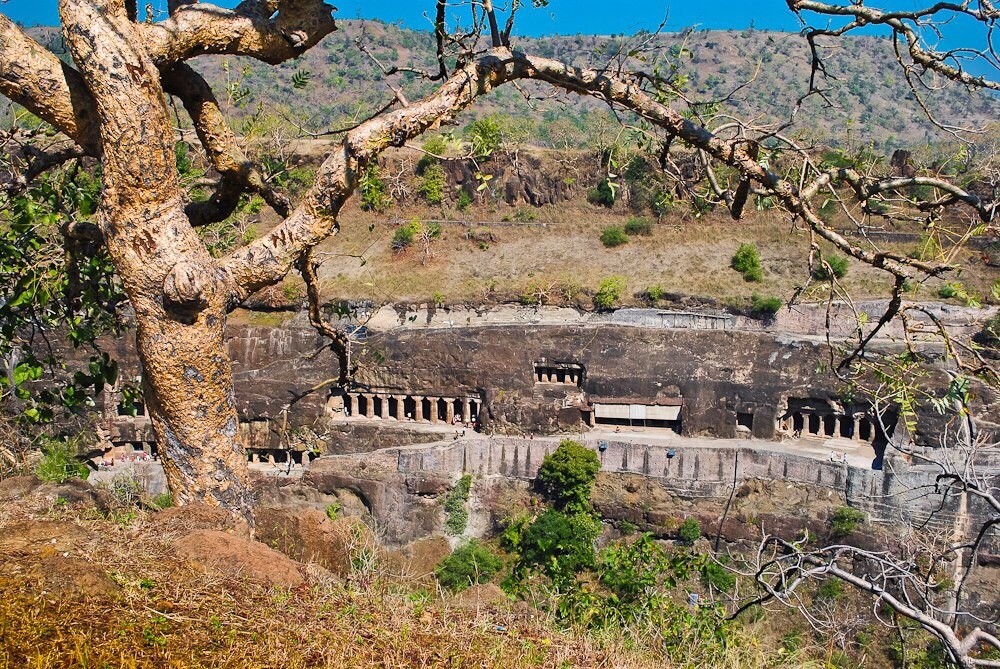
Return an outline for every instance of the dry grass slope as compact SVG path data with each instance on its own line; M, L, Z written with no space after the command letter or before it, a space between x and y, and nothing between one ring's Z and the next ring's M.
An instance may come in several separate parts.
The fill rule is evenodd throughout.
M176 557L170 542L190 531L178 513L166 524L147 512L127 512L105 518L92 509L73 510L58 502L48 510L28 513L9 503L0 515L0 560L8 567L0 578L0 665L3 669L183 667L246 668L365 667L618 667L631 669L701 666L699 648L691 647L685 657L669 660L656 650L656 635L635 631L593 635L558 628L549 618L523 603L472 603L428 590L426 585L395 578L381 562L358 558L350 576L343 581L314 564L300 567L307 582L291 590L268 586L250 573L203 571ZM758 635L760 628L742 628L720 666L736 668L804 666L797 655L775 652ZM11 532L27 521L42 529L14 539ZM96 579L114 584L100 592L87 585Z

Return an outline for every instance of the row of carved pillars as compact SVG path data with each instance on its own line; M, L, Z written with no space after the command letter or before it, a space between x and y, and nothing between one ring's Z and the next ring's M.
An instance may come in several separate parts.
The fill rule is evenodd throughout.
M378 393L347 393L344 397L345 415L349 417L365 417L371 419L384 419L402 421L412 420L417 422L453 424L458 418L462 424L472 423L479 415L481 403L477 398L463 397L459 398L435 396L385 394Z
M539 367L535 367L535 383L556 383L576 386L580 385L582 372L577 370Z
M293 465L307 464L317 457L313 452L278 449L259 449L251 448L247 450L248 462L255 463L261 463L282 464L287 463L290 458Z
M832 414L822 414L810 412L795 412L781 419L781 427L783 431L822 437L838 437L851 439L855 441L873 442L876 435L875 424L864 414L856 414L851 416Z

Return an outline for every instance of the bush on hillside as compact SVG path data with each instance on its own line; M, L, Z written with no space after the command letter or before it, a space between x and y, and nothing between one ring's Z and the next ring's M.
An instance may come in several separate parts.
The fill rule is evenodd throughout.
M600 310L605 311L613 309L621 298L626 288L626 281L624 277L618 276L612 276L602 280L598 287L598 290L593 299L595 306Z
M628 243L629 238L625 230L619 226L608 226L603 229L600 236L600 240L603 245L608 248L614 248Z
M848 270L849 263L847 258L836 254L830 254L823 257L824 262L817 263L813 271L813 275L817 280L828 281L833 277L840 279L844 277Z
M651 222L645 218L640 217L638 218L632 218L628 220L624 227L624 232L631 236L635 236L639 235L644 236L651 236L653 233L653 227Z
M750 282L759 282L763 278L761 261L759 252L754 244L747 243L743 243L731 259L731 268L742 274L745 281Z
M435 575L442 586L453 592L459 592L473 585L488 582L503 569L503 560L487 546L477 540L473 539L460 546L440 563L435 570Z

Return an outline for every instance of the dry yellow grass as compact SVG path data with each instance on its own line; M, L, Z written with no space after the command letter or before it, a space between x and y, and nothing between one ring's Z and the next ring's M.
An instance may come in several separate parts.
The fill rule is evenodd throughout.
M58 550L117 582L120 592L105 596L85 595L73 589L77 574L62 573L64 588L54 588L38 575L54 556L45 547L0 555L8 569L0 579L0 666L4 669L177 667L259 668L356 667L618 667L625 669L701 666L703 656L695 646L682 657L667 658L657 650L656 633L632 631L594 635L558 628L550 618L522 603L461 607L452 599L397 579L368 562L344 582L315 566L306 566L307 584L290 591L265 587L248 574L199 572L173 555L168 542L182 530L165 530L149 523L150 514L118 516L118 521L102 519L93 511L52 510L39 516L8 512L0 520L0 535L16 521L54 519L84 538ZM736 630L731 648L714 666L736 668L805 666L795 655L780 654L752 629Z
M623 225L631 214L575 202L539 208L479 207L460 215L472 224L445 223L442 237L430 243L430 255L418 244L401 253L393 252L390 242L396 223L414 217L441 218L441 210L419 207L379 215L351 208L342 215L342 232L321 248L323 294L331 298L371 299L377 302L429 302L436 298L450 304L515 301L522 295L545 294L547 303L589 305L588 293L592 293L605 276L623 275L629 284L623 304L642 304L637 294L654 285L666 292L713 299L724 304L747 300L754 292L788 299L808 278L809 235L777 211L754 212L747 221L735 222L718 211L697 219L682 210L654 224L654 235L631 237L629 243L616 248L603 248L598 237L607 225ZM855 300L886 296L892 284L888 274L853 260L843 286ZM764 268L764 281L750 284L728 266L733 254L742 242L752 242L759 248ZM991 283L1000 275L993 269L972 264L960 278L972 291L988 296ZM934 300L941 280L934 279L909 297ZM519 211L530 211L536 219L525 224L498 221ZM829 287L816 281L805 299L825 300ZM466 236L469 231L493 233L497 241L482 244ZM915 244L889 242L881 247L906 254Z

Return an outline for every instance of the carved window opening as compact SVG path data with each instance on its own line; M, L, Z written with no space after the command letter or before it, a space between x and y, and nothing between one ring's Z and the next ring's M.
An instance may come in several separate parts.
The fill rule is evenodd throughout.
M534 383L539 384L550 384L574 386L578 387L582 385L585 370L582 365L575 363L549 363L542 361L534 363Z

